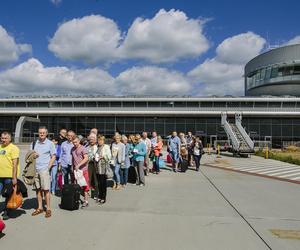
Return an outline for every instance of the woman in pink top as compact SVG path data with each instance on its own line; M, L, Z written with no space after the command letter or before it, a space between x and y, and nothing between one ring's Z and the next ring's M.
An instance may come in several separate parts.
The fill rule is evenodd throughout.
M157 138L157 142L154 147L154 154L155 156L153 164L154 166L154 173L159 174L160 170L159 166L159 162L161 154L162 148L163 148L163 144L161 136L158 136Z
M82 208L87 207L88 205L88 195L89 189L88 182L89 184L88 169L88 154L87 150L84 146L80 144L80 138L78 138L77 135L73 141L74 146L71 151L72 157L72 163L74 171L79 170L79 169L83 171L83 175L86 181L87 185L82 187L84 191L84 203L82 204Z

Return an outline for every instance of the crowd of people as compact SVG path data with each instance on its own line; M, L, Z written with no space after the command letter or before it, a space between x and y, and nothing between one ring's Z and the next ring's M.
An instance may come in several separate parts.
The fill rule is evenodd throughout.
M25 158L26 162L26 177L28 179L29 167L34 165L34 173L32 177L38 203L38 207L33 211L32 216L44 213L46 218L51 217L50 197L56 193L64 184L75 183L81 183L81 187L84 198L80 208L88 207L90 196L100 205L105 203L107 198L107 179L111 178L113 182L112 190L119 190L127 186L129 169L134 168L136 177L134 185L141 186L146 186L145 176L151 174L159 174L164 163L163 154L164 143L162 137L155 132L151 132L151 139L146 132L139 134L126 136L116 133L111 140L100 134L96 128L91 129L89 134L85 137L78 135L72 130L61 129L58 136L53 138L48 138L48 132L46 127L40 127L38 131L38 139L31 144L30 149ZM194 136L189 131L187 135L180 133L178 137L175 131L166 138L168 161L172 166L174 172L184 171L183 166L184 162L187 166L195 166L196 171L199 171L201 157L204 152L202 143L199 137ZM19 148L11 142L11 133L2 131L1 135L0 158L0 194L5 185L16 185L20 171ZM4 208L2 219L9 219L9 210ZM44 199L46 204L44 211L43 204ZM6 204L9 197L6 197Z

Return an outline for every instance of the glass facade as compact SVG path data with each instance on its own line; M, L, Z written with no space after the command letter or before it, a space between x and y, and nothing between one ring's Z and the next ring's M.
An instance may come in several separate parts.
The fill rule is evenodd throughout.
M222 127L220 126L221 122L220 117L166 117L128 116L124 117L120 116L40 116L41 124L47 127L50 133L58 134L58 132L61 128L72 129L78 134L87 135L90 129L94 127L98 128L100 132L107 136L112 136L116 130L124 134L139 133L145 131L150 132L156 130L161 136L165 137L173 131L184 132L191 131L195 134L200 135L205 143L209 142L210 135L216 135L218 139L223 140L227 139L226 135ZM300 141L300 118L271 118L243 117L242 123L246 130L254 140L264 140L266 135L272 137L273 147L281 147L283 141ZM18 116L0 116L0 131L7 130L14 131L16 123L19 118ZM32 123L26 123L24 129L24 137L32 137L38 128L38 124Z
M300 80L300 65L289 65L283 66L273 65L275 66L270 66L263 68L257 70L247 75L246 82L246 89L248 90L255 87L263 85L267 83L273 83L277 81L280 82L286 80Z

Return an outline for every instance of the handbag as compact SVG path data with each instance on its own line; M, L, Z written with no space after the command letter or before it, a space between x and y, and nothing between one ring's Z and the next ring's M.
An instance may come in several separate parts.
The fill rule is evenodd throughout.
M60 190L62 190L63 184L63 176L62 172L59 172L57 175L57 184Z
M74 173L74 175L78 185L81 187L87 186L87 183L84 176L83 175L83 171L79 169L80 170L75 170Z
M106 169L106 173L107 179L112 179L114 175L112 168L107 164Z
M13 189L13 193L12 194L8 200L6 207L9 209L17 209L22 206L23 200L22 194L21 193L17 193L17 187L16 185Z

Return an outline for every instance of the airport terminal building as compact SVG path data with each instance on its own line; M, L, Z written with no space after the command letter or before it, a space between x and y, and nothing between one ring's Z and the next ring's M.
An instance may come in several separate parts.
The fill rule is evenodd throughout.
M221 124L221 113L227 113L228 119L233 119L236 113L242 113L242 125L254 141L262 141L267 140L272 142L273 147L281 147L284 141L300 141L300 45L293 45L268 51L252 60L245 66L245 97L181 97L177 96L155 97L111 97L107 96L73 97L20 97L0 99L0 130L6 130L15 131L17 121L22 116L40 117L40 125L46 125L50 133L57 134L60 128L72 129L79 134L86 135L92 127L97 127L102 135L111 136L116 131L127 134L156 131L165 138L173 131L184 132L191 131L203 138L204 143L211 143L214 139L225 140L227 136ZM38 125L34 123L25 123L23 137L33 137Z

